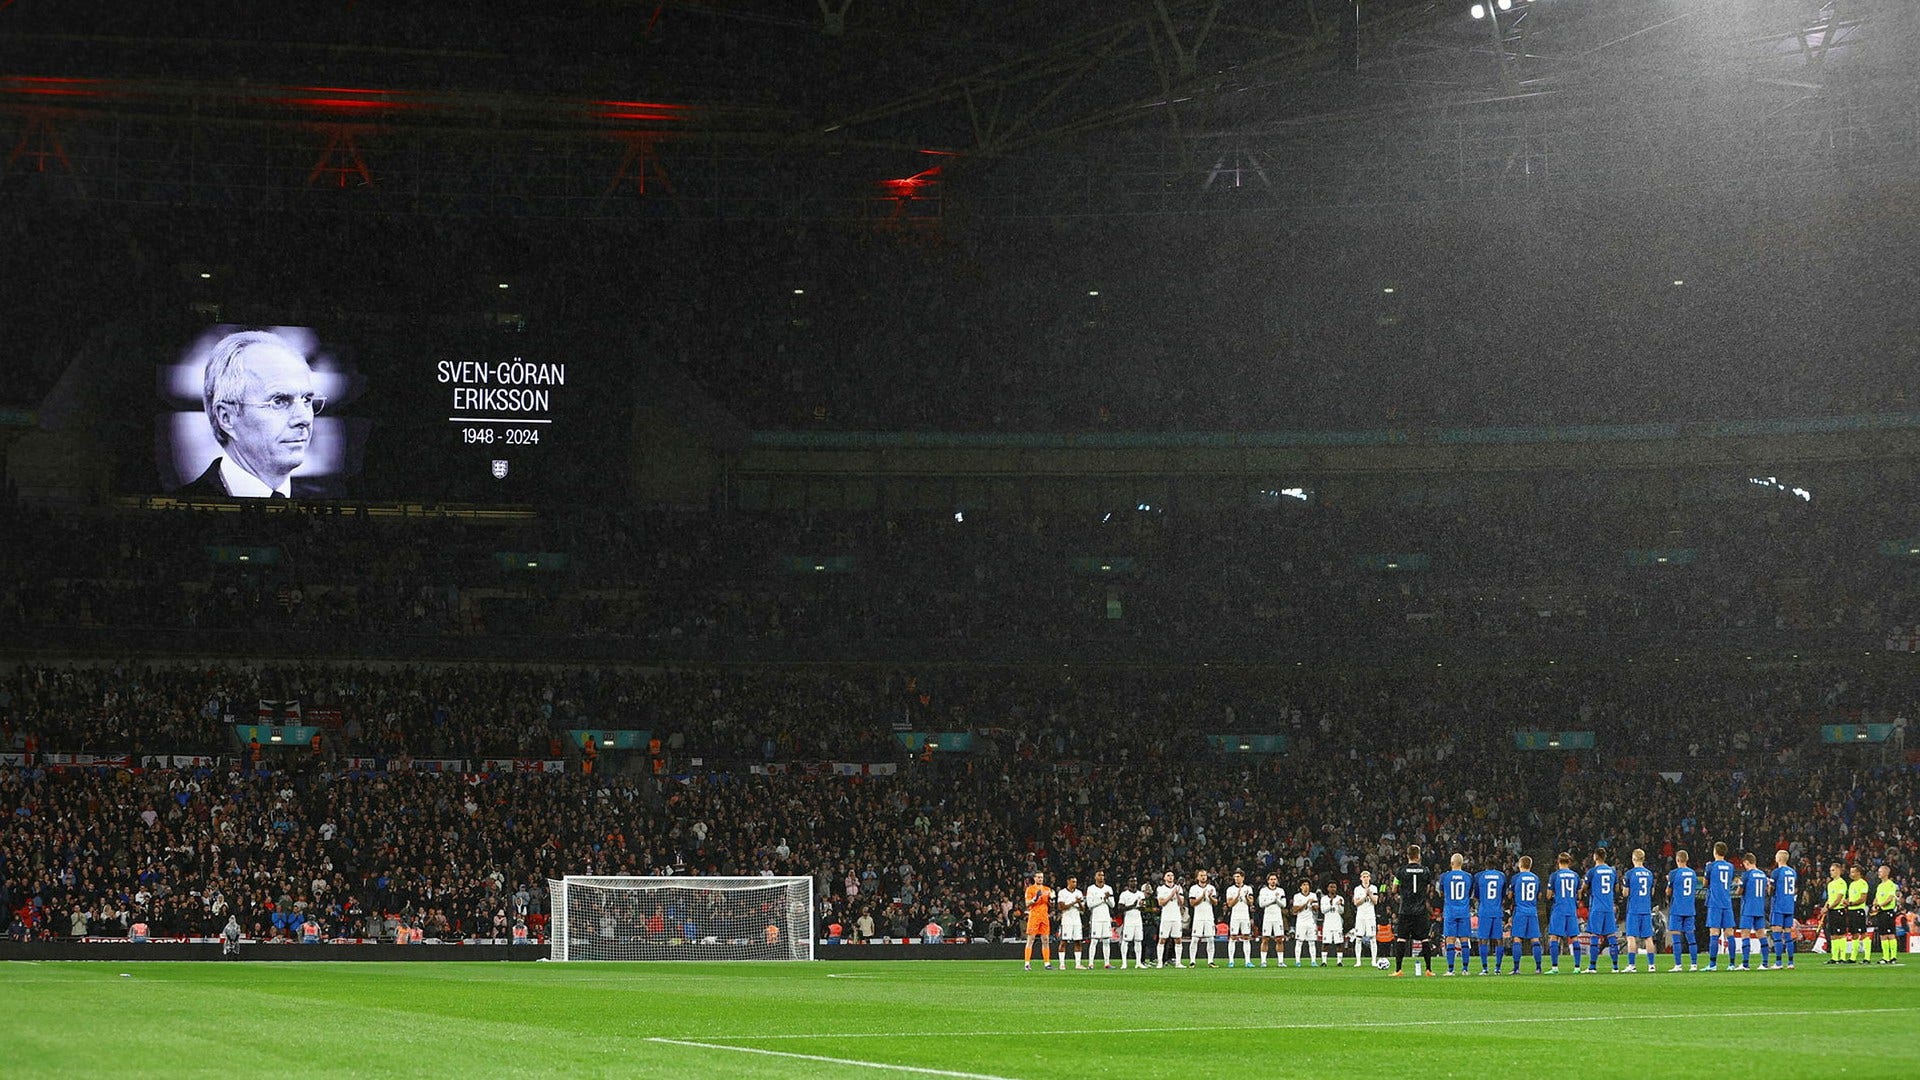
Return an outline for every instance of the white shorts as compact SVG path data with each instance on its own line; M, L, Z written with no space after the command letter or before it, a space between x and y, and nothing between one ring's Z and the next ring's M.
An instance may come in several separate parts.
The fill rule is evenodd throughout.
M1284 913L1278 909L1268 909L1263 917L1261 934L1265 937L1278 938L1285 936L1284 925Z
M1191 925L1195 936L1214 936L1217 923L1211 906L1200 906L1192 909Z
M1296 919L1294 935L1297 939L1309 941L1317 939L1318 934L1318 925L1313 919Z
M1083 940L1085 936L1081 914L1077 911L1070 911L1062 914L1060 923L1059 936L1062 941L1076 941Z
M1344 921L1337 919L1329 919L1322 925L1321 938L1324 943L1333 944L1345 943Z
M1357 919L1351 935L1354 940L1364 940L1377 937L1377 920L1373 917L1362 917Z
M1244 907L1235 908L1229 919L1229 933L1234 936L1247 936L1251 934L1251 917Z
M1103 908L1095 908L1090 911L1088 918L1089 937L1093 940L1111 940L1113 936L1113 920L1109 909Z
M1140 914L1136 910L1128 913L1122 919L1121 936L1123 941L1132 941L1137 942L1143 940L1143 926Z
M1164 909L1161 916L1159 934L1162 939L1179 938L1183 936L1183 929L1179 911L1175 909Z

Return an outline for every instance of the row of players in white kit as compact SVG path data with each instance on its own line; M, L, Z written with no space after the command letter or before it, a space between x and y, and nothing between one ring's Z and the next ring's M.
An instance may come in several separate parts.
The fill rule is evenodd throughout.
M1120 968L1124 969L1130 956L1140 968L1146 966L1142 909L1151 894L1159 909L1158 965L1180 968L1203 961L1212 968L1217 930L1215 904L1224 898L1202 869L1184 889L1169 870L1150 895L1148 882L1115 893L1100 871L1083 893L1074 876L1053 897L1060 910L1061 969L1065 969L1071 954L1076 968L1113 964L1106 954L1110 943L1116 944ZM1226 966L1233 967L1237 953L1243 953L1246 968L1255 966L1254 911L1260 912L1259 966L1267 967L1270 959L1284 967L1287 915L1293 916L1294 966L1322 966L1321 945L1327 945L1328 963L1344 965L1344 945L1353 942L1355 966L1361 966L1361 951L1369 951L1369 962L1379 961L1376 909L1379 896L1369 871L1363 871L1352 893L1353 928L1346 928L1347 898L1333 882L1319 893L1304 879L1290 896L1276 874L1269 874L1265 885L1256 889L1237 871L1224 893L1227 934ZM1118 942L1113 933L1115 907L1120 912ZM1181 940L1188 944L1185 963L1181 956ZM1083 909L1092 935L1082 922Z

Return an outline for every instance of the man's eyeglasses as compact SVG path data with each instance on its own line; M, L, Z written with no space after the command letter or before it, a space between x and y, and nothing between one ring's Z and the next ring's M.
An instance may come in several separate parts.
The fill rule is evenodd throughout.
M263 401L248 401L232 399L223 399L225 403L260 408L275 412L287 412L296 402L307 407L312 415L318 415L323 411L327 398L309 392L300 394L282 393L273 394Z

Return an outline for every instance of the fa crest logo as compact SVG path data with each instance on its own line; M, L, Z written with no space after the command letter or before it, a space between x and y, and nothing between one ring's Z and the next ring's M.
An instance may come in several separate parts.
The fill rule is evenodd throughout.
M496 479L504 479L508 474L509 468L509 464L508 460L502 459L496 459L491 461L491 470L492 476Z

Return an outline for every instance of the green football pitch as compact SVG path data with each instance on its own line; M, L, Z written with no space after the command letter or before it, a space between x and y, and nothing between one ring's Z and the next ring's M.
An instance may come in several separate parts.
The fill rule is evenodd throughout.
M1920 962L1895 967L1806 964L1791 972L1392 978L1371 969L1023 971L1017 962L824 962L807 964L245 963L0 962L0 1077L191 1076L913 1077L1225 1077L1383 1075L1491 1077L1522 1069L1552 1076L1920 1077Z

